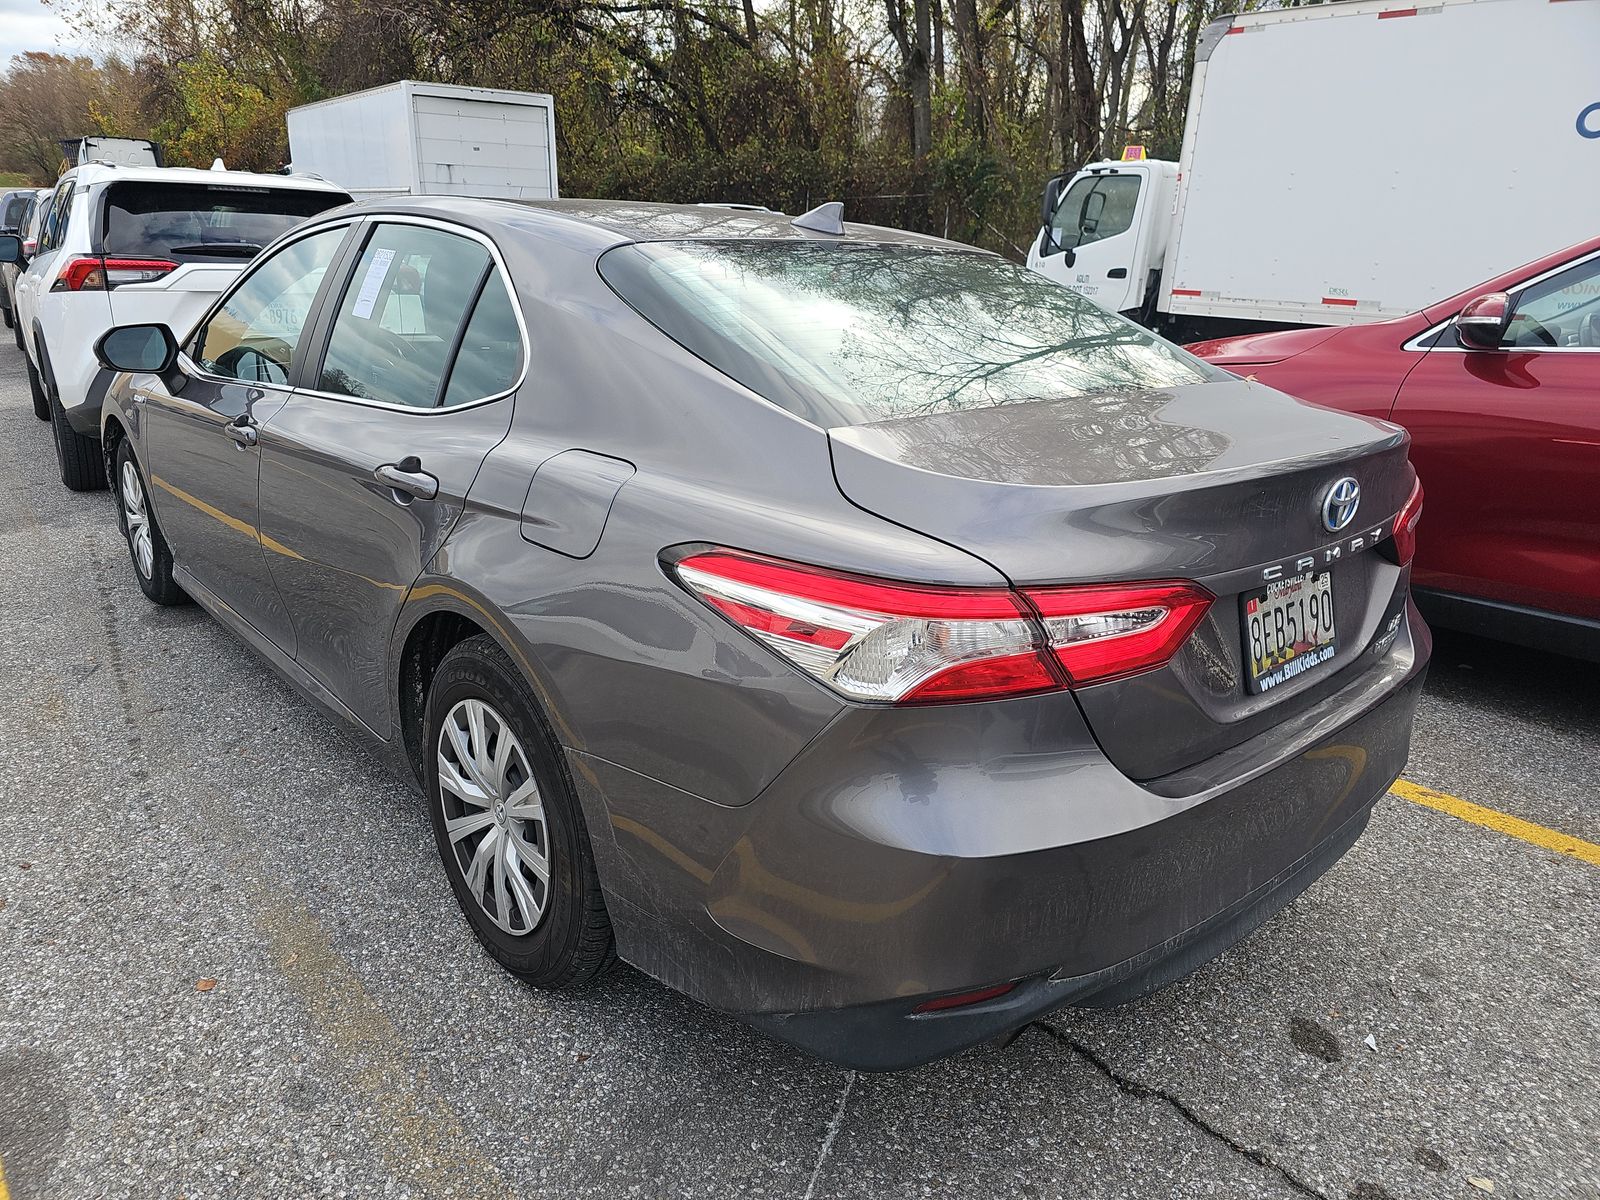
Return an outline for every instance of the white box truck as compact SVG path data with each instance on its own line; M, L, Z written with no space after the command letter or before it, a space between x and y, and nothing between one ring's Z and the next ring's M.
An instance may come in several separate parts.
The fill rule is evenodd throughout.
M1027 259L1035 271L1180 340L1299 325L1354 324L1404 314L1600 231L1600 0L1353 0L1225 17L1207 28L1201 41L1179 161L1096 162L1046 187L1042 226Z
M286 114L292 170L313 173L341 186L359 198L389 194L450 195L515 199L557 197L557 159L553 100L548 94L405 81L293 108Z

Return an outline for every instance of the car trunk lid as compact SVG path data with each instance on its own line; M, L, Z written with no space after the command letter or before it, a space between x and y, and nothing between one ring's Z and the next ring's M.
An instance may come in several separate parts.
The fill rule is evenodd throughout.
M1363 654L1404 601L1403 569L1372 550L1387 539L1415 480L1406 458L1407 436L1396 426L1308 405L1245 381L1222 381L1154 390L1106 393L913 416L830 430L837 485L852 502L875 514L961 548L988 561L1019 587L1114 581L1185 579L1201 583L1217 597L1205 619L1169 664L1140 675L1078 689L1079 700L1106 753L1130 776L1144 780L1176 771L1236 744L1336 689L1373 656ZM1245 599L1274 579L1330 572L1337 644L1332 659L1264 692L1248 687L1242 609ZM1330 533L1320 515L1330 487L1349 476L1361 487L1359 506L1347 529Z

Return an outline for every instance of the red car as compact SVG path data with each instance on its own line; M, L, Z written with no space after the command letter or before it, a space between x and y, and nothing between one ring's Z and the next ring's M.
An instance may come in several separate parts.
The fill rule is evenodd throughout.
M1195 343L1188 349L1220 366L1318 404L1393 420L1413 436L1412 456L1428 500L1412 575L1419 604L1433 623L1600 662L1600 238L1595 238L1508 273L1411 315L1379 323L1254 334Z

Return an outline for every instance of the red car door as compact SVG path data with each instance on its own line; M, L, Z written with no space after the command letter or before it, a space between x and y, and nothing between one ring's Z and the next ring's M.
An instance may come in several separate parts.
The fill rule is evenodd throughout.
M1412 456L1426 492L1426 513L1413 578L1418 587L1588 619L1600 619L1600 254L1594 254L1513 292L1514 315L1498 350L1462 350L1450 327L1403 382L1391 416L1413 434Z

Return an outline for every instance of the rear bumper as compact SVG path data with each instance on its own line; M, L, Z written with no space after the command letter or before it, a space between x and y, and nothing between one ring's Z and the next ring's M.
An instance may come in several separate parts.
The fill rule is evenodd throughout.
M1085 975L1055 973L1023 979L1007 994L989 1002L919 1014L904 999L837 1010L745 1018L758 1028L822 1058L864 1070L897 1070L916 1066L1000 1036L1065 1006L1107 1007L1132 1001L1184 977L1247 936L1310 886L1349 850L1369 823L1370 802L1317 847L1234 905L1167 941L1119 963Z
M577 771L591 828L610 828L614 838L597 851L622 956L682 991L820 1056L866 1070L910 1067L985 1040L1066 1003L1119 1003L1180 977L1248 933L1325 871L1359 837L1371 808L1403 768L1430 644L1426 629L1410 606L1400 632L1373 666L1315 710L1220 756L1165 779L1134 783L1106 762L1069 695L943 708L849 710L797 757L761 796L738 808L718 807L590 758ZM926 998L1015 982L1003 998L932 1014L913 1013Z

